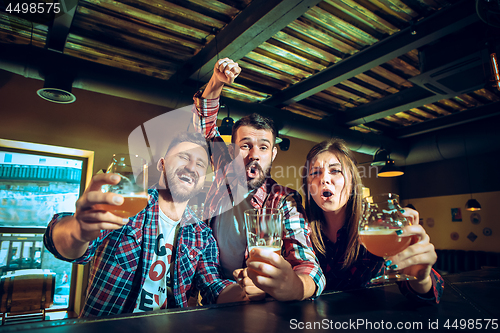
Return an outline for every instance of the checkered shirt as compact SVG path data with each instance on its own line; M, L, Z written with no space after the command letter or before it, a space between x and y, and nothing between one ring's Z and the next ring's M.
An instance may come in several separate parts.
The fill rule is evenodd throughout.
M103 230L98 238L91 242L85 254L80 258L73 260L69 260L61 256L57 251L52 240L52 230L61 218L72 213L66 213L56 214L48 225L44 238L45 247L58 258L67 261L79 264L92 263L86 301L79 317L98 316L132 312L136 303L136 299L145 280L147 272L152 263L159 219L158 190L150 189L148 206L137 215L129 219L128 224L117 230ZM218 247L210 229L193 214L191 210L187 207L181 219L178 236L175 261L171 264L175 265L172 283L173 294L176 307L186 307L189 296L196 289L200 291L205 303L215 303L221 291L233 282L221 279L219 272L219 258ZM140 263L142 253L142 266Z
M325 285L325 278L313 250L310 238L311 229L305 218L305 213L300 195L296 191L277 184L273 179L268 178L264 184L254 192L251 203L254 208L281 208L284 213L284 230L282 253L285 259L290 263L297 274L303 274L311 276L317 287L314 297L320 295ZM236 184L238 180L231 164L232 160L224 143L221 138L216 125L217 115L219 108L219 99L203 99L199 91L194 97L194 106L193 110L195 117L194 125L197 130L203 133L209 143L215 175L215 179L207 194L204 211L204 218L213 226L225 198L236 196L231 189L237 188ZM248 255L248 247L241 264L244 265Z

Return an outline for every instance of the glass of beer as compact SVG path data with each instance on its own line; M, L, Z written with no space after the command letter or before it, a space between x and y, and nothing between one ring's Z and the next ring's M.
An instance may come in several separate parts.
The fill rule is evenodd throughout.
M115 185L103 185L101 189L103 193L110 192L122 195L124 199L123 204L119 206L106 204L95 205L95 209L108 211L123 218L128 218L134 216L147 206L148 198L147 188L148 184L148 170L146 161L137 155L121 154L114 154L111 163L106 172L116 174L120 176L120 182Z
M383 258L385 260L389 257L398 254L409 246L411 241L411 236L403 237L399 237L396 232L411 223L402 215L399 203L399 195L391 193L386 193L365 198L363 203L364 207L364 211L363 216L359 224L359 237L360 241L370 253ZM397 281L416 280L415 277L395 272L388 272L384 264L382 275L376 277L370 280L371 284L390 283Z
M251 209L244 212L245 223L247 232L247 241L249 250L250 252L253 248L270 249L279 255L281 253L283 226L283 213L281 209L263 208L261 209Z

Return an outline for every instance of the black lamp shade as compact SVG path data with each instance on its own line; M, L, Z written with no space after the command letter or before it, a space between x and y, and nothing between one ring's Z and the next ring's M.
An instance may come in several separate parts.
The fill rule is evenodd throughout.
M232 135L232 128L234 124L234 120L233 119L229 117L224 117L221 123L221 126L217 129L219 129L219 133L222 135Z
M281 142L276 142L279 146L281 151L288 151L290 146L290 139L286 138L282 138Z
M384 149L381 149L377 150L373 157L373 162L372 160L371 165L377 166L381 166L385 165L388 160L389 160L389 156L388 152Z
M473 199L469 199L466 204L465 206L467 211L476 211L481 210L481 206L477 200Z
M386 163L384 167L378 172L378 176L381 177L394 177L403 175L404 173L399 167L395 166L394 161L389 159Z

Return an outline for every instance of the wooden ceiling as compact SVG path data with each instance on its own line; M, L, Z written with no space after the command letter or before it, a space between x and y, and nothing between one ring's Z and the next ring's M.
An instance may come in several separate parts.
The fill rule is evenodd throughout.
M256 103L299 114L308 118L365 133L372 132L393 138L402 138L498 113L500 93L492 84L488 49L498 49L498 29L483 22L476 13L475 1L436 0L195 0L69 0L61 3L67 15L8 13L5 1L0 12L0 49L15 45L28 45L57 52L87 61L113 67L178 84L200 88L209 78L216 58L229 57L237 61L243 70L234 85L224 88L223 96L248 103Z

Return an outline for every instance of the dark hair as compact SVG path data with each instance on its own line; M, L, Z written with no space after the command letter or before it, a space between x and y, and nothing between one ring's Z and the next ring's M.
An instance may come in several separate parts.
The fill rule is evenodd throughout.
M324 141L314 146L307 155L305 166L302 173L303 188L305 195L305 203L306 213L311 225L312 232L311 237L314 249L324 255L326 252L324 242L321 236L321 231L325 223L324 214L322 210L311 197L308 186L308 176L310 168L319 154L326 152L331 152L340 160L345 180L349 174L351 179L351 183L344 186L350 186L350 191L348 200L346 206L346 223L349 238L344 261L343 268L349 267L356 259L358 255L360 246L358 238L358 223L362 213L362 185L357 166L357 162L352 152L347 146L343 140L336 138L333 139Z
M165 155L173 148L177 145L183 142L190 142L198 145L204 148L207 154L207 156L211 156L209 155L208 146L205 138L201 133L193 132L182 132L175 137L174 138L169 145Z
M239 119L233 126L232 131L232 143L235 143L235 136L237 131L239 127L244 126L249 126L258 130L266 130L271 131L273 136L273 140L272 145L274 146L277 134L277 131L274 122L271 118L265 117L261 115L256 113L251 114Z

